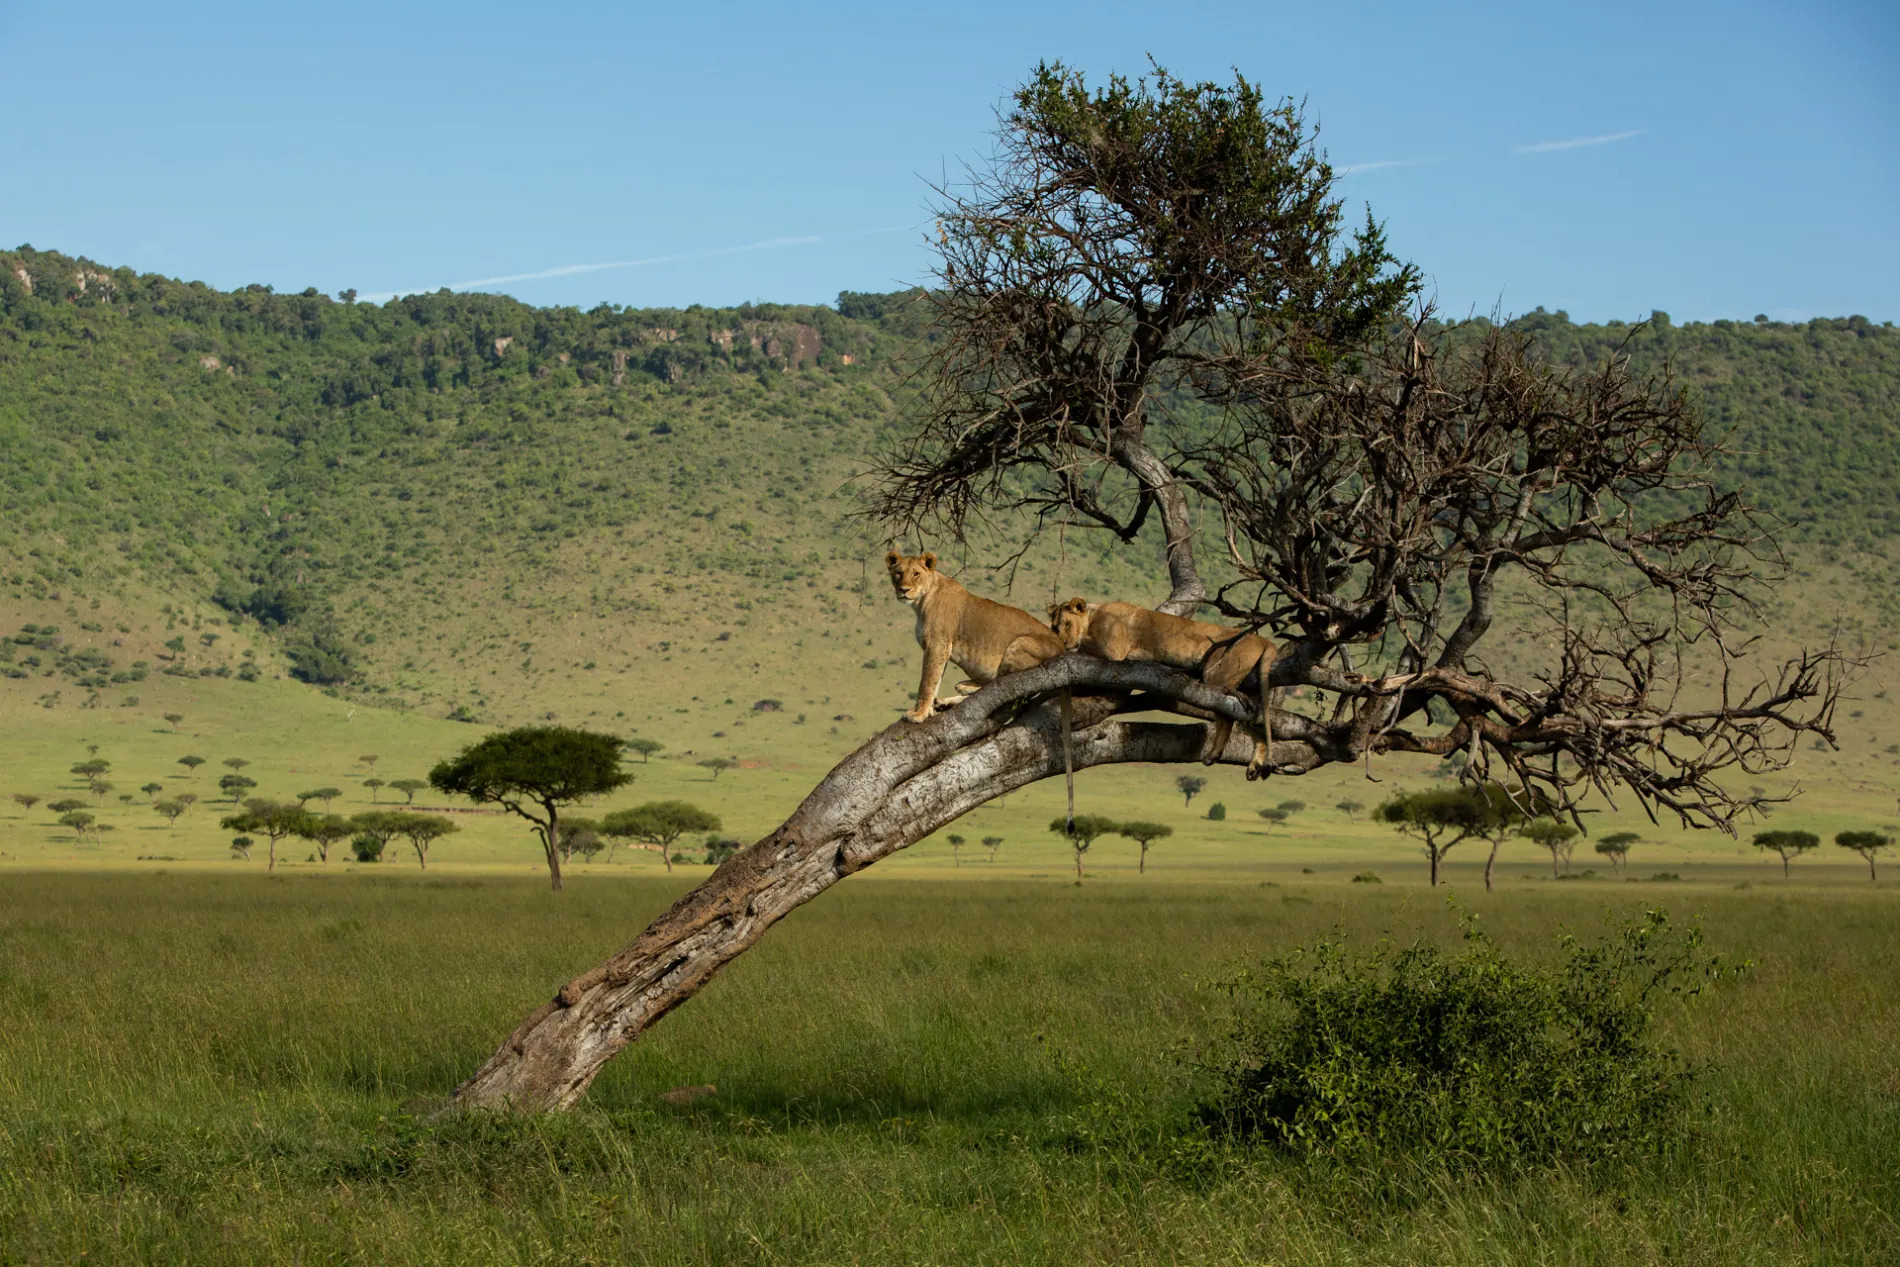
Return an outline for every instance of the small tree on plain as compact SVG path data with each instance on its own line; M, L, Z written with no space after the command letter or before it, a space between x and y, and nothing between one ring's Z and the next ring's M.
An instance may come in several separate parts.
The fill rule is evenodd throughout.
M1180 775L1175 780L1175 787L1184 795L1184 807L1190 807L1192 800L1206 787L1206 779L1202 777L1189 775Z
M183 792L177 794L172 798L185 806L187 809L195 803L198 798L195 793L187 792Z
M187 755L178 759L177 763L186 766L189 772L195 774L196 769L206 763L206 759L200 756L192 755Z
M735 760L728 758L709 758L700 760L696 763L699 767L710 769L713 774L713 780L716 781L721 773L737 764Z
M679 837L689 832L716 832L723 826L717 815L683 800L651 801L633 808L611 812L603 819L602 832L620 839L629 839L647 848L657 850L668 872L672 870L672 846Z
M379 803L379 793L381 788L386 785L385 781L376 777L372 777L363 781L362 785L372 791L372 804Z
M71 768L71 772L85 780L91 790L98 794L105 774L111 769L111 762L104 759L94 757L82 762L74 764Z
M947 839L953 854L953 865L960 866L960 850L967 843L966 838L959 834L949 834Z
M299 804L300 822L295 830L295 834L313 845L322 864L327 865L328 855L332 847L356 834L353 826L340 815L317 815L304 812Z
M402 813L399 817L399 833L409 842L417 857L420 870L426 870L429 849L434 842L460 830L458 825L434 814Z
M30 812L42 799L38 794L13 793L11 799L25 810Z
M1208 821L1225 821L1227 814L1227 809L1223 802L1215 802L1208 807L1205 816Z
M1877 880L1875 865L1877 853L1893 844L1893 837L1875 831L1857 830L1838 833L1835 838L1835 844L1861 855L1868 864L1870 872L1870 883Z
M322 787L307 793L299 793L300 801L306 799L318 799L324 801L326 813L330 810L333 800L342 794L341 789L334 787Z
M296 805L276 802L263 798L254 798L246 802L242 812L224 817L220 822L222 828L248 835L262 835L267 839L269 847L267 871L274 871L275 857L279 841L287 837L300 834L308 816ZM225 778L239 778L243 776L232 775Z
M248 759L240 757L231 757L223 760L222 764L235 772L240 772L251 763Z
M1072 823L1065 817L1057 817L1050 825L1051 831L1066 838L1072 847L1078 883L1083 879L1083 856L1090 848L1094 840L1100 836L1117 830L1118 824L1112 819L1095 815L1077 815Z
M186 811L187 807L183 802L174 799L158 800L153 805L153 809L168 820L168 826L175 827L176 819Z
M373 772L375 766L380 758L378 754L367 754L359 756L358 760Z
M387 811L373 810L351 816L347 821L355 840L369 839L376 842L374 857L367 860L380 861L391 840L401 833L403 814L399 811Z
M82 842L89 836L96 819L92 813L81 810L73 810L62 814L57 821L60 825L71 828Z
M1777 853L1781 857L1785 879L1789 877L1789 866L1791 859L1819 847L1820 839L1814 833L1796 830L1775 830L1756 834L1752 839L1755 847Z
M250 857L250 850L254 843L250 836L240 835L233 838L231 842L232 857L248 861Z
M350 847L354 860L359 863L374 863L380 861L387 843L385 839L373 833L359 833L351 838Z
M1605 835L1594 846L1595 852L1608 858L1612 864L1613 872L1620 873L1627 857L1630 847L1642 839L1637 833L1629 831L1621 831Z
M155 799L159 793L164 790L164 785L160 782L152 781L141 786L140 791L144 793L149 799Z
M229 795L234 806L243 798L244 794L257 786L257 781L236 772L220 777L219 786L222 793Z
M1567 873L1575 842L1580 833L1574 825L1552 818L1540 818L1524 824L1518 831L1522 837L1547 850L1551 856L1554 879Z
M163 719L171 725L175 733L184 719L184 714L173 712L163 714Z
M1356 819L1357 815L1365 811L1365 805L1355 800L1347 799L1336 803L1335 808L1345 815L1350 820Z
M387 785L402 793L406 796L405 804L413 804L414 797L416 792L427 786L426 781L412 778L405 778L392 781Z
M659 752L665 748L665 744L652 738L636 736L627 740L626 745L628 750L639 754L643 764L648 763L650 756Z
M1286 810L1276 807L1271 807L1258 810L1258 814L1268 825L1268 831L1271 832L1273 826L1284 824L1291 817Z
M1306 803L1301 800L1294 799L1280 802L1277 808L1290 816L1307 809Z
M591 818L569 815L562 819L559 831L559 847L563 862L570 861L576 853L580 853L585 861L605 847L601 839L599 822Z
M558 847L558 823L562 808L586 798L611 792L632 780L619 766L625 742L617 737L558 726L524 727L494 735L465 748L457 757L441 762L430 772L429 783L440 792L465 796L480 803L496 803L530 823L544 849L554 890L562 888Z
M88 808L88 802L76 798L68 797L49 803L48 808L50 812L61 814L83 810Z
M1484 788L1462 785L1456 787L1399 793L1374 810L1374 818L1422 841L1429 863L1430 883L1435 887L1439 882L1442 861L1451 848L1468 839L1485 833L1496 811L1496 805L1488 785Z
M1145 856L1153 841L1173 836L1173 827L1163 824L1139 820L1120 823L1115 829L1116 833L1135 841L1139 845L1138 874L1145 874Z
M999 836L985 836L982 841L983 846L988 852L988 861L993 864L997 852L1004 842L1004 838Z

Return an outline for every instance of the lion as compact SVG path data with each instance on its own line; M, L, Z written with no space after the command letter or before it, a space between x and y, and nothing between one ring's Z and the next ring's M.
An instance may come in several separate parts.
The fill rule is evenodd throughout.
M1251 680L1258 685L1261 724L1246 776L1251 780L1265 778L1270 771L1271 718L1269 677L1279 650L1272 641L1252 633L1167 614L1123 602L1091 604L1078 597L1049 607L1050 626L1067 650L1076 650L1111 661L1148 661L1198 673L1207 685L1235 695ZM1226 748L1233 725L1232 719L1216 717L1201 755L1202 763L1212 765Z
M959 694L967 694L1003 675L1028 669L1064 653L1065 647L1052 631L1028 612L973 595L957 581L937 570L934 552L909 557L893 550L885 559L897 597L916 610L915 636L924 653L922 674L915 706L904 716L907 721L919 723L929 719L937 709L958 701L935 699L948 662L954 661L972 680L958 684Z

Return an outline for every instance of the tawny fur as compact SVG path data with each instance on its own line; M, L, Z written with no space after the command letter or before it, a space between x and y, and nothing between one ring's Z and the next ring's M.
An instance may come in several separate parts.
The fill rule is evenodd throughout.
M926 721L938 707L953 705L956 700L938 701L936 697L948 663L955 662L971 679L958 685L959 692L969 693L1005 674L1025 670L1063 653L1064 647L1051 630L1026 611L973 595L957 581L937 570L933 552L909 557L892 550L885 560L897 597L916 611L915 636L925 655L916 703L905 719L912 722Z
M1258 635L1168 614L1122 602L1090 604L1080 597L1049 607L1050 626L1065 648L1112 661L1149 661L1197 673L1207 685L1235 695L1251 684L1257 691L1262 726L1246 773L1249 780L1266 777L1270 767L1271 720L1269 675L1278 651L1274 643ZM1227 745L1234 722L1225 717L1214 720L1202 752L1203 764L1214 764Z

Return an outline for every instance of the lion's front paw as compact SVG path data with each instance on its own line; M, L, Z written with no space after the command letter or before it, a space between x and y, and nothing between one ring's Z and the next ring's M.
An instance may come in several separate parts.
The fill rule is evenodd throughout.
M915 710L904 713L903 720L910 723L921 723L929 720L932 714L928 711L920 713Z
M1250 781L1264 780L1269 777L1271 770L1270 764L1262 759L1251 762L1246 769L1246 778Z

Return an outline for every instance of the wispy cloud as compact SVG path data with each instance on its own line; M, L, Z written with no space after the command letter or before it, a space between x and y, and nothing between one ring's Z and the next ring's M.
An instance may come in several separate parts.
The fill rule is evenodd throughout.
M692 261L742 253L815 245L830 241L848 240L910 230L919 226L904 225L875 228L839 235L816 235L786 236L730 246L593 263L563 265L527 272L364 294L358 297L367 302L380 302L403 295L424 293L445 288L454 291L477 290L520 282L636 268L660 264Z
M1558 140L1543 141L1513 147L1512 153L1519 155L1556 152L1598 146L1620 142L1644 134L1648 129L1632 129L1608 134Z
M1409 159L1385 160L1348 164L1335 169L1336 175L1343 176L1391 168L1410 167L1427 165L1438 160L1422 158Z

